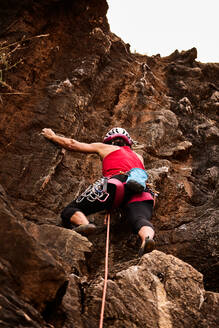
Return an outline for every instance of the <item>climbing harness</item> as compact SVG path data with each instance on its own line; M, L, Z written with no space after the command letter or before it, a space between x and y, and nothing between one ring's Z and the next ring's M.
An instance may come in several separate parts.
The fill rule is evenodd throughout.
M110 215L109 211L106 215L105 220L106 218L107 230L106 246L105 259L105 272L104 279L103 294L102 299L101 312L100 317L99 328L102 328L103 326L104 312L105 306L106 292L107 288L108 270L108 263L109 245L109 240L110 222Z
M103 177L95 182L95 183L89 186L76 200L77 204L81 202L86 198L89 202L93 202L97 200L101 202L105 202L108 198L109 197L109 193L107 191L107 183L115 185L116 188L114 200L112 207L113 208L117 208L121 204L124 197L124 183L123 183L119 180L115 178L109 178Z
M115 195L114 200L112 207L113 208L118 208L121 204L124 198L125 191L124 187L124 183L117 179L112 177L108 181L109 184L114 184L116 187Z
M76 200L77 204L78 203L82 202L85 197L88 201L93 202L97 200L101 202L105 202L109 196L109 193L107 193L107 179L105 178L101 178L87 188Z
M127 188L132 192L134 197L138 197L137 201L145 200L145 195L144 197L143 191L151 194L153 198L155 206L155 200L159 193L155 190L154 190L153 186L147 183L145 189L142 184L145 183L145 178L147 178L147 175L145 171L141 169L134 169L129 176L130 171L126 172L127 173L122 172L118 175L109 178L107 177L103 177L98 180L91 185L76 199L76 203L80 203L85 199L90 202L96 202L94 201L104 202L108 199L109 195L107 191L107 185L112 183L115 187L115 194L113 202L111 206L112 209L118 208L121 205L125 195L125 188ZM132 177L128 182L127 177ZM133 182L135 183L133 186ZM122 178L118 177L121 176Z

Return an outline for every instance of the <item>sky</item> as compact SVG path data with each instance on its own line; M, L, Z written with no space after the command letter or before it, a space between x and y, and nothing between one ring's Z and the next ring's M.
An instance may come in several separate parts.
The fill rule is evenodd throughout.
M169 55L177 49L180 51L190 49L196 46L198 53L197 60L204 63L209 62L219 62L219 0L107 0L109 8L107 16L111 31L121 38L124 42L130 44L132 52L136 52L150 56L159 54L163 57Z

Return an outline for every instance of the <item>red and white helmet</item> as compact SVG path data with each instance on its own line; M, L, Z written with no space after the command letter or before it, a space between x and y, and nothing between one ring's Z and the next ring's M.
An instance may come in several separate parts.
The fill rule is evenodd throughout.
M126 145L131 145L133 144L133 140L131 138L129 134L126 130L122 128L116 127L117 128L112 128L106 135L104 138L103 142L106 143L112 140L112 139L121 138L128 144Z

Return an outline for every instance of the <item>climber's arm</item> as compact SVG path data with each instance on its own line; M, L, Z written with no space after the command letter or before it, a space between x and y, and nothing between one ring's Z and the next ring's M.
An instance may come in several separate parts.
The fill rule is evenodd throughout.
M79 152L88 153L97 153L101 155L101 149L105 146L101 143L86 143L80 142L76 140L69 138L64 137L56 135L51 129L44 128L42 131L42 135L46 138L58 144L62 147L68 150Z

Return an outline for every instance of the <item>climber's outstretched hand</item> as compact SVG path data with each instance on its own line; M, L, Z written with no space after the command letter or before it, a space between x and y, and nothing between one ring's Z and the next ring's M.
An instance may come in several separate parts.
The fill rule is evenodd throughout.
M48 128L43 128L41 133L44 137L48 139L52 139L55 135L55 134L52 129Z

